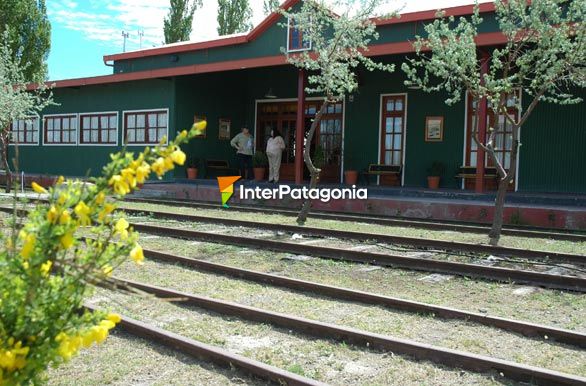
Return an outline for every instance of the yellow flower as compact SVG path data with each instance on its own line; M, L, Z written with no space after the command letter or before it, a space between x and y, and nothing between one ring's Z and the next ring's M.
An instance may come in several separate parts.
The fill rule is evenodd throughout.
M59 222L61 225L65 225L69 223L71 221L71 217L69 212L70 211L66 210L62 212L59 218Z
M52 266L52 261L48 260L48 261L42 264L40 268L40 270L43 276L47 276Z
M161 157L159 157L152 165L151 167L153 172L155 172L160 178L165 172L165 159Z
M32 182L31 187L32 185L33 190L37 193L41 194L43 193L47 193L47 190L35 182Z
M116 324L120 322L121 320L121 318L119 314L113 313L109 313L106 317L106 319L111 321Z
M120 195L125 195L129 193L130 191L130 187L128 183L123 177L119 175L114 175L109 181L109 185L113 187L114 192Z
M99 192L95 199L96 204L100 205L104 203L106 197L104 192Z
M185 153L179 149L178 149L174 151L173 151L170 156L174 163L179 164L177 165L182 165L185 163L186 157Z
M148 164L144 163L143 165L139 166L136 170L136 178L138 183L144 183L144 182L148 177L150 173L150 167Z
M187 136L188 134L186 130L182 130L178 136L177 139L180 140L184 140Z
M143 250L141 246L137 244L136 244L134 248L130 251L130 256L133 261L139 265L143 264L144 257Z
M128 232L129 224L125 218L121 218L116 222L115 227L115 233L119 235L122 240L126 240L128 237Z
M25 231L21 232L21 236L24 235L24 243L20 254L24 259L28 259L32 253L35 245L36 239L36 238L35 234L27 234Z
M57 200L58 204L62 205L69 199L69 195L66 193L62 193Z
M55 206L51 206L51 207L47 213L47 219L51 224L55 223L58 217L58 212Z
M63 176L59 176L56 182L57 185L59 185L63 184L64 180L64 177Z
M121 176L126 182L129 186L130 187L134 188L136 187L136 183L135 172L132 168L126 168L121 171Z
M111 265L107 264L102 267L102 271L105 275L109 277L111 276L113 271L113 267Z
M207 124L207 121L199 121L201 122L194 123L191 129L191 135L200 135L204 133L205 133L206 128Z
M91 224L91 220L89 216L91 212L91 209L82 201L75 206L74 211L76 214L79 220L80 225L85 226L89 225Z
M74 240L73 235L70 233L65 233L60 239L61 246L65 249L69 249L73 244Z

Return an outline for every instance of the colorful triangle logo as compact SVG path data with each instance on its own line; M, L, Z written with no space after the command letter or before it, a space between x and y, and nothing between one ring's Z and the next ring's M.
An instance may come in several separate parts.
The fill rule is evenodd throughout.
M223 207L228 208L227 202L232 196L234 192L234 188L233 184L238 181L242 177L238 176L225 176L223 177L217 177L219 189L221 194L221 201Z

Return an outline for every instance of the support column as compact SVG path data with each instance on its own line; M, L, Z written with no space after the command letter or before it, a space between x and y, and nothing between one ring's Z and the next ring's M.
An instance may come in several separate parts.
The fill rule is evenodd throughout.
M306 77L304 69L298 69L298 84L297 107L297 111L295 139L295 183L300 185L303 181L304 162L303 158L305 129L305 89Z
M480 193L484 192L485 180L485 150L478 145L477 152L476 169L475 192ZM478 110L478 138L481 143L486 143L487 127L487 98L483 98L479 101ZM490 56L487 52L482 52L481 57L481 83L484 83L483 75L487 73Z

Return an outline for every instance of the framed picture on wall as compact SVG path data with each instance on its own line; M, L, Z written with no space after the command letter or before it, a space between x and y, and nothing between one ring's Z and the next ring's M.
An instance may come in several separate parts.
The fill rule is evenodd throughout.
M195 115L194 118L194 124L199 122L207 120L206 119L206 117L204 116ZM208 131L205 131L201 134L194 137L196 138L206 138L206 132Z
M439 142L443 141L443 130L444 116L426 116L425 133L425 142Z
M231 119L221 118L219 120L219 126L218 139L221 140L230 140L231 123Z

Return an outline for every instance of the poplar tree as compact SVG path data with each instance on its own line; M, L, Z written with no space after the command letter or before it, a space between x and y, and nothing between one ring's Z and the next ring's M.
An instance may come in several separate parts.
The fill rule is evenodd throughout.
M417 55L402 65L408 79L405 84L421 87L426 92L445 90L449 95L445 102L450 105L459 101L467 91L476 104L487 103L496 116L500 116L512 127L510 164L507 170L496 154L498 146L495 140L495 127L487 128L487 139L481 140L478 135L478 115L472 131L475 143L486 152L497 170L499 179L492 227L489 234L489 243L496 246L500 239L507 188L515 181L518 150L520 146L520 129L540 102L563 104L574 104L583 101L576 93L586 85L586 50L584 17L586 9L584 0L495 0L496 21L505 41L500 47L485 53L491 56L483 61L475 41L482 24L477 3L471 18L444 18L444 13L440 12L437 20L425 26L426 37L417 37L414 43ZM513 104L519 116L509 115L508 108ZM532 135L529 128L524 128L523 135ZM521 105L520 91L526 108Z
M31 82L44 81L48 74L46 61L50 50L51 40L51 26L47 16L45 0L0 0L0 36L7 37L9 52L14 62L21 69L25 82Z
M168 13L164 20L164 29L165 43L167 44L189 40L192 29L193 18L195 10L202 5L201 0L194 0L193 2L190 0L170 0L170 8Z
M310 189L317 187L321 170L314 165L310 153L311 143L324 113L329 105L341 100L348 94L357 89L358 85L356 74L358 67L369 71L380 70L390 73L394 71L394 65L375 62L364 54L368 52L368 44L379 37L373 18L381 19L390 18L394 14L380 15L375 12L386 0L339 0L336 7L344 12L336 14L329 6L329 0L314 0L304 1L299 11L280 10L282 14L287 18L294 28L300 31L304 41L307 45L307 49L301 52L288 53L285 47L281 49L286 55L288 62L299 68L309 71L307 93L323 96L323 103L312 123L304 146L304 161L311 174ZM311 206L311 200L305 200L297 219L298 224L304 225Z
M273 12L277 10L280 4L279 0L264 0L263 7L263 12L265 16L267 16Z
M252 10L248 0L218 0L218 17L217 15L218 26L217 31L220 36L227 35L249 31L252 27L251 19L252 17Z

